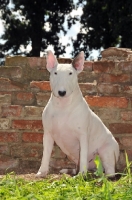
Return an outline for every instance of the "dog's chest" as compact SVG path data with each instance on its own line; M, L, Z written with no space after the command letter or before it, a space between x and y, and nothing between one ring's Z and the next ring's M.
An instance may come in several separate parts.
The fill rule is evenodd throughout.
M75 124L73 120L74 117L73 114L72 114L68 112L64 112L63 110L60 112L55 112L51 115L52 133L53 136L65 137L66 132L67 134L67 138L69 134L67 133L72 133L72 135L76 135L75 132L76 132L76 128Z
M53 113L49 115L50 127L50 132L53 138L56 143L62 150L65 153L75 162L77 162L76 159L78 160L79 152L79 143L80 133L81 135L80 129L76 128L78 127L75 119L74 114L73 112L66 112L63 110L61 110L61 112L56 111L52 112Z
M48 105L46 110L45 111L43 120L46 124L53 138L58 140L58 138L65 140L67 137L70 141L70 137L72 139L80 139L80 135L85 132L86 134L87 130L87 116L86 118L84 111L86 110L82 109L82 107L80 103L79 106L74 106L70 105L66 107L54 107L51 101L51 104Z

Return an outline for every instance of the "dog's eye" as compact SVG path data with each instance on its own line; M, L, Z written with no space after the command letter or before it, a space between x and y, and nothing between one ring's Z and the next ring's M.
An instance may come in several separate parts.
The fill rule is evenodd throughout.
M72 75L72 72L70 72L69 75Z
M54 72L55 75L57 75L57 72Z

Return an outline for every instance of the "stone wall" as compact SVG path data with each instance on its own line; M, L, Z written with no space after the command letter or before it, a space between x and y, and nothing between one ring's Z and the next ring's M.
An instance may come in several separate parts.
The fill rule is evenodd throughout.
M5 66L0 66L0 169L1 173L13 170L17 172L37 172L41 162L43 145L42 147L43 130L41 119L42 111L50 96L49 74L45 67L46 63L45 58L14 56L6 58ZM128 152L129 159L132 160L132 70L131 51L126 49L109 48L102 53L102 60L93 62L85 61L84 70L79 76L79 85L86 100L93 111L99 116L114 135L120 146L120 158L118 164L118 170L122 170L125 165L124 151ZM52 157L50 161L50 172L56 172L62 168L71 168L75 165L68 160L65 154L55 145L52 153ZM63 58L58 61L61 63L70 63L72 60Z

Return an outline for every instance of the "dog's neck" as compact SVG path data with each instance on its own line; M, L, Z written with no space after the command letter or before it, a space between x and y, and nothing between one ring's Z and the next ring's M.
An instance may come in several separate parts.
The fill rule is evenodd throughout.
M53 93L52 91L51 96L51 98L54 105L54 106L62 108L62 109L70 105L75 104L76 104L76 105L80 103L81 99L83 98L82 94L78 85L77 86L73 92L72 92L70 96L66 97L65 96L63 97L56 97Z

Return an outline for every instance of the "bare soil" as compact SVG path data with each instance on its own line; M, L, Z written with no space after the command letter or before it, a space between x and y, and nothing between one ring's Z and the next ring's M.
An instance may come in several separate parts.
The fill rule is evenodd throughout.
M10 172L5 172L5 173L2 171L0 171L0 179L7 175L8 173L11 177L20 178L21 178L28 181L36 181L45 179L49 179L52 183L52 181L61 179L63 175L61 174L56 173L47 175L45 178L37 178L36 176L37 170L30 169L22 170L18 169L17 171L16 169L14 173L14 171ZM66 176L68 177L72 177L71 176L67 174Z

